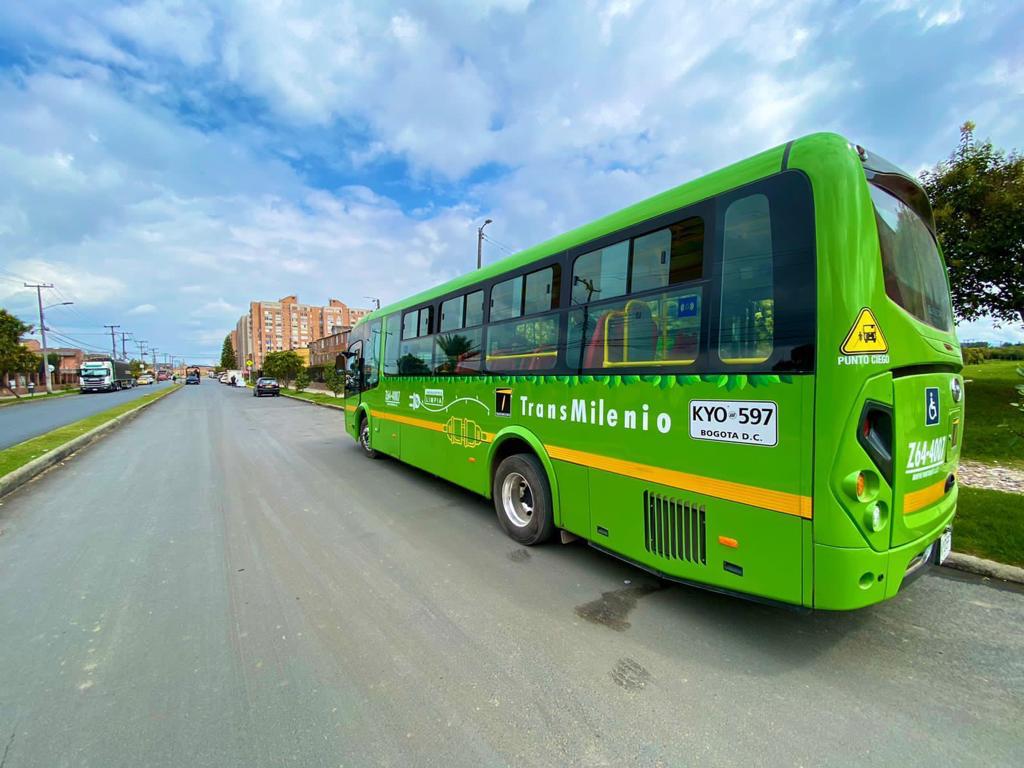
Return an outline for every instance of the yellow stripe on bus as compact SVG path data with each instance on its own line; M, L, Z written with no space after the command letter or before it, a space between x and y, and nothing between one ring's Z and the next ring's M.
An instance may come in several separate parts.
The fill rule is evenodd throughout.
M919 490L906 494L904 498L903 514L910 514L920 510L942 498L946 494L945 486L946 480L944 479L938 482Z
M626 476L740 503L767 509L808 519L812 519L812 501L811 497L681 472L639 463L561 447L546 445L549 455L553 458Z
M812 501L811 497L692 474L567 448L550 445L544 445L551 458L676 488L775 511L807 519L812 519ZM444 424L437 422L378 410L373 416L381 419L439 432L444 432ZM493 442L494 433L483 432L483 442Z

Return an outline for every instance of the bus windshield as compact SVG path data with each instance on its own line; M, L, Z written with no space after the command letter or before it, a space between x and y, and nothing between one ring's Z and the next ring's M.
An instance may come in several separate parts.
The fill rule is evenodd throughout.
M917 213L893 195L874 184L868 184L874 205L881 249L886 293L896 303L916 318L942 331L952 331L952 316L944 265L934 238Z

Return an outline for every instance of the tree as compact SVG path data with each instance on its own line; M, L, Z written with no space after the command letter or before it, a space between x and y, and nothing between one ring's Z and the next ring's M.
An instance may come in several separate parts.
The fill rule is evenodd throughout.
M266 355L263 364L263 371L264 375L278 379L287 387L303 368L304 363L301 357L293 350L272 352Z
M959 148L945 161L921 174L921 181L932 203L939 237L948 266L954 308L959 318L968 319L989 315L998 320L1024 323L1024 156L1013 150L1008 155L987 141L979 143L974 138L975 123L967 122L962 125Z
M310 382L310 373L308 368L303 367L297 374L295 380L295 387L296 391L301 392L309 386Z
M22 345L20 340L23 335L31 332L32 326L26 324L16 317L0 307L0 377L6 378L18 374L27 374L38 369L41 364L40 357ZM17 396L17 394L8 382L7 388Z
M136 359L132 359L129 366L130 374L133 378L138 378L141 374L145 367L141 360Z
M345 377L343 373L339 374L336 363L332 364L328 363L324 368L323 373L323 380L326 387L337 397L344 391L345 385Z
M221 368L229 370L237 368L237 360L231 339L231 335L227 334L223 343L220 364Z

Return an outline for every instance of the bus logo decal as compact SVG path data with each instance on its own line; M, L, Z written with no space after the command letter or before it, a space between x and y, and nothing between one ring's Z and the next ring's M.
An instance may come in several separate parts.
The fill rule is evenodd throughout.
M883 354L888 351L887 342L870 308L864 307L860 311L856 320L841 347L841 352L846 355L860 355Z
M495 388L495 416L511 417L512 388Z

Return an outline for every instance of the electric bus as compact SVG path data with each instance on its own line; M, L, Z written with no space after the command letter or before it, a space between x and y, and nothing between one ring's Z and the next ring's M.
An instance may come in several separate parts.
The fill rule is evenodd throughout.
M948 282L928 198L914 178L877 155L835 134L815 134L788 142L368 315L352 330L346 361L346 429L369 457L390 456L491 498L504 532L523 545L575 538L664 578L763 600L819 609L855 609L893 597L910 577L945 558L951 547L963 413L962 357L954 329Z

